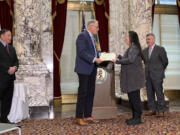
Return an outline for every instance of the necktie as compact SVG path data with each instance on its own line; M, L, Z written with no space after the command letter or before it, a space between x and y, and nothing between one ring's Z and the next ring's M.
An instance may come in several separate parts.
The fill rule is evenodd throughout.
M6 50L8 53L9 55L9 48L7 44L6 46Z
M149 48L149 59L150 59L152 51L152 48Z
M96 45L95 44L94 38L95 37L91 36L91 40L92 40L95 53L95 57L97 57Z

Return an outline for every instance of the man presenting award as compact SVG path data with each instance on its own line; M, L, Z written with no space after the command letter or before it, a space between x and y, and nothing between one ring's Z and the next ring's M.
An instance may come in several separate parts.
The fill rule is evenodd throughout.
M76 57L75 68L75 72L77 73L79 80L78 96L76 108L76 120L75 120L78 125L83 126L87 125L89 123L94 123L95 121L92 117L92 111L95 88L95 84L97 71L97 64L100 64L103 60L99 59L99 55L97 51L93 35L97 34L98 30L99 30L98 21L94 20L88 22L87 26L87 30L84 30L78 37L76 41L76 52L77 56Z

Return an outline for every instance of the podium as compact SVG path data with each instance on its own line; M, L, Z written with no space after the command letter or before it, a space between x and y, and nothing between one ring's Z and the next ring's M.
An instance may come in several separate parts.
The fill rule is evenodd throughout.
M116 118L117 114L117 108L115 102L115 98L114 73L114 64L111 62L103 62L103 63L99 65L96 79L96 83L95 92L93 108L92 116L96 119L105 119Z

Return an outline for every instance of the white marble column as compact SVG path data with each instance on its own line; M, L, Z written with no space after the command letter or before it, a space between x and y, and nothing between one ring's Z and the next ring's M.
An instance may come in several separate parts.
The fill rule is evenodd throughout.
M127 48L127 46L125 43L125 38L128 31L131 30L135 31L139 34L140 41L142 48L145 48L146 46L145 40L146 34L152 31L151 16L151 8L152 0L110 0L110 20L111 32L109 36L110 53L111 52L119 52L122 56ZM120 90L120 65L116 65L115 68L115 88L116 96L121 97L123 95ZM142 100L144 100L144 96L143 95Z
M17 73L17 81L22 81L28 88L28 92L29 106L45 106L49 105L49 101L53 99L52 79L53 59L53 47L51 31L51 0L15 0L15 29L14 46L15 46L20 63L19 70Z
M111 31L109 35L109 46L110 52L117 52L121 54L125 54L124 53L127 48L127 46L125 43L125 39L124 41L127 32L129 29L129 9L128 0L111 0L109 1L110 5L110 31ZM118 97L121 95L120 86L120 76L119 78L120 70L120 65L115 65L115 92Z

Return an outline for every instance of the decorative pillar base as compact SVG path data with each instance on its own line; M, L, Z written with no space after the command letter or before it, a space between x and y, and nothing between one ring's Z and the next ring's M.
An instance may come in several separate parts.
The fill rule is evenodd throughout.
M30 58L20 59L20 64L19 69L16 75L17 77L17 81L20 81L24 83L27 87L28 88L27 92L28 98L28 102L29 106L49 106L49 102L53 99L52 94L52 89L51 87L52 79L51 79L49 71L47 69L46 65L37 58L32 58L32 57Z

